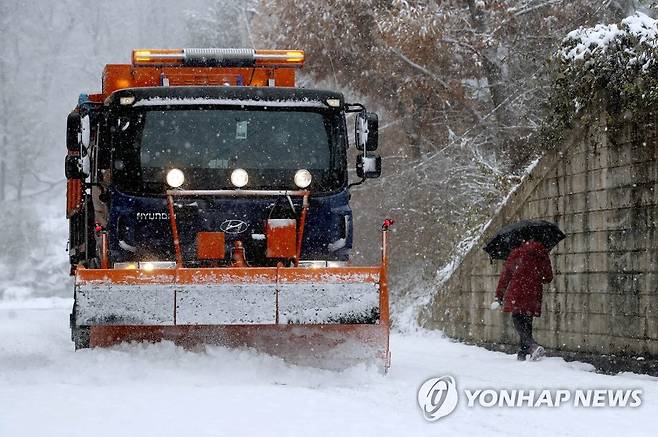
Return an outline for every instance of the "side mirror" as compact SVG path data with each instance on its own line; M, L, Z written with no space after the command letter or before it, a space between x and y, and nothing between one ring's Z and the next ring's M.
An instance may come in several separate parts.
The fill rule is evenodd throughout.
M90 120L88 115L81 118L81 141L82 145L86 148L90 146L91 133L90 124Z
M381 176L381 156L375 155L369 156L365 156L362 154L357 154L356 166L357 176L360 178L377 178Z
M357 116L355 124L355 128L356 148L361 151L365 150L368 151L373 151L377 149L378 145L378 117L376 113L368 112L359 112Z
M80 158L77 156L69 156L71 155L65 157L65 175L67 179L85 179L86 175L84 173L82 169Z
M66 142L67 150L71 152L80 151L80 146L81 118L79 112L73 111L67 116L67 123Z

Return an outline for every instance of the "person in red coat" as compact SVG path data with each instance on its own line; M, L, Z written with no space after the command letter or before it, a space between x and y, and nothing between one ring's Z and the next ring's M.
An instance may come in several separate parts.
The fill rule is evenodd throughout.
M532 329L533 317L541 317L543 285L552 281L553 277L551 263L547 249L540 243L530 239L511 251L504 265L496 291L496 302L492 303L492 308L502 305L503 311L512 313L512 320L520 339L519 351L517 356L519 360L525 360L528 353L534 361L544 355L544 348L535 341L532 335Z

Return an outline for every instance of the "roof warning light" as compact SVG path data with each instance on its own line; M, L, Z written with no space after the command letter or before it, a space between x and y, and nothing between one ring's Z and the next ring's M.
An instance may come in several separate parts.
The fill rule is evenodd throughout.
M280 66L301 67L304 62L304 52L300 50L264 50L221 48L188 48L184 49L141 49L133 50L132 57L133 66L198 66L211 67L215 66L228 67Z

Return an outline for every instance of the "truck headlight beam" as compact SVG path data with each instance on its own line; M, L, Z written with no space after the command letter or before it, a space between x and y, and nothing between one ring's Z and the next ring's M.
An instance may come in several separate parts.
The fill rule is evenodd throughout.
M180 169L174 168L169 171L166 176L166 180L167 184L173 188L177 188L183 185L185 179L184 174Z
M241 188L247 185L249 180L248 173L243 169L238 168L233 171L230 176L231 182L236 188Z
M295 173L294 180L295 184L300 188L307 188L310 184L312 180L312 176L310 172L308 170L304 169L300 169Z

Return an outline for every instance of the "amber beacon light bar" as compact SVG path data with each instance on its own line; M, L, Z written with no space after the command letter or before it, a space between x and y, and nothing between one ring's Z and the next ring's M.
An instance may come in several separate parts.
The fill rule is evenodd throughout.
M235 67L276 66L302 67L304 61L304 52L299 50L258 50L242 48L237 49L231 48L187 48L183 49L138 49L132 51L132 66L230 66Z

